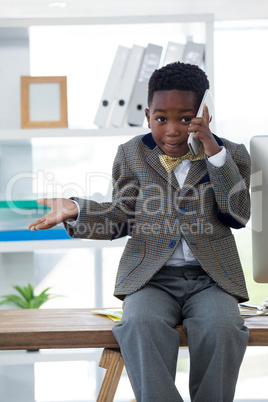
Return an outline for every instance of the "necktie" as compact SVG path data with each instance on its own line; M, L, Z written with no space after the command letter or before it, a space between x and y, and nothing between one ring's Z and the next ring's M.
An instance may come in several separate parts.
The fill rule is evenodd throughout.
M194 161L201 160L205 159L205 156L202 145L200 147L197 155L192 155L190 151L187 152L187 153L180 157L171 157L165 154L163 154L159 155L160 162L167 171L170 172L174 170L176 166L178 166L180 162L187 159L187 160Z

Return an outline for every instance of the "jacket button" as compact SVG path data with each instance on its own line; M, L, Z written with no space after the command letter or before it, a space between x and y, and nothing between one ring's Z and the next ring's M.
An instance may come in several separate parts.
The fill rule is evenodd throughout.
M184 215L186 211L185 210L183 207L179 207L179 213L183 215Z
M170 240L169 247L172 248L175 246L176 243L173 239L171 242Z

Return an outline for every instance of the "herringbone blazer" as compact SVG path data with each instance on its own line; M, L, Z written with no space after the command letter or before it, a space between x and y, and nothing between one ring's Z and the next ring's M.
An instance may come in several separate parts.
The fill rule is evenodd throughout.
M225 146L228 158L222 167L214 167L206 160L192 162L189 172L181 189L173 172L169 173L162 167L158 155L164 152L155 144L151 133L142 136L138 136L119 146L113 169L113 198L111 202L99 203L93 201L76 198L81 210L79 222L75 229L65 223L66 230L72 238L105 239L112 240L127 234L131 236L128 240L119 264L114 295L121 299L143 287L169 260L183 236L194 255L208 275L225 291L237 297L239 301L249 300L241 264L233 235L230 227L239 228L244 227L250 216L250 198L249 194L250 174L250 157L244 145L215 137L218 143Z

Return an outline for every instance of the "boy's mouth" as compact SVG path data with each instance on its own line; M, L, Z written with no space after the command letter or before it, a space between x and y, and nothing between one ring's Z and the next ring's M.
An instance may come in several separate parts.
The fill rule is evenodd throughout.
M164 145L167 147L171 148L175 148L179 146L180 145L176 143L176 144L165 143Z
M173 143L164 142L162 148L165 153L170 156L174 157L178 157L184 155L189 150L188 147L187 143L185 144L181 142Z

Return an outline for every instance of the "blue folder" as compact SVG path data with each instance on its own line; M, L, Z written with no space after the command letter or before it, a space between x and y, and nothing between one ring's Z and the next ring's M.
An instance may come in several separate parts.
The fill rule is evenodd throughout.
M64 229L50 229L46 230L32 231L30 230L0 231L0 241L21 241L42 240L64 240L68 239L71 240L67 233Z

